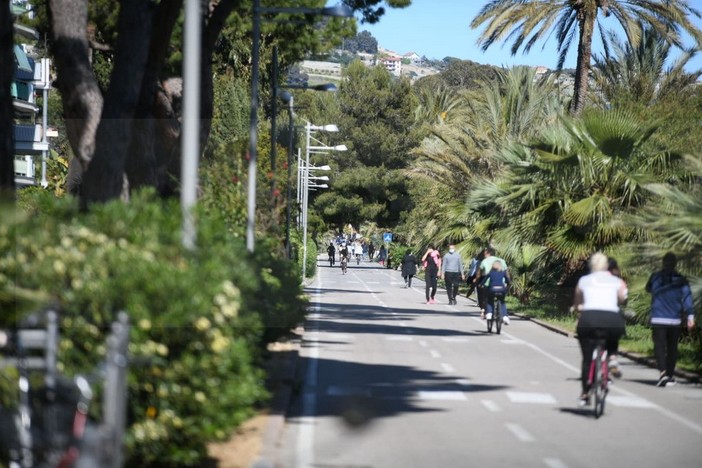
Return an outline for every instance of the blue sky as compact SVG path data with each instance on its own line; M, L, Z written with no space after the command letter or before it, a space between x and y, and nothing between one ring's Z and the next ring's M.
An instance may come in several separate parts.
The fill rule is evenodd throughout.
M555 40L537 43L528 54L523 54L521 50L513 57L510 52L511 42L493 44L485 53L475 44L481 30L472 30L468 25L487 1L481 0L412 0L412 4L404 9L386 8L386 13L376 25L359 25L358 31L368 30L378 41L379 46L400 53L415 52L421 56L440 60L448 56L480 63L511 67L515 65L545 66L552 69L557 66L557 57ZM576 51L574 42L566 60L565 68L575 68ZM702 69L702 52L688 63L687 69ZM689 0L689 4L702 11L702 0ZM593 46L593 52L602 53L598 40ZM702 21L696 20L697 26L702 28ZM690 39L688 45L694 44Z

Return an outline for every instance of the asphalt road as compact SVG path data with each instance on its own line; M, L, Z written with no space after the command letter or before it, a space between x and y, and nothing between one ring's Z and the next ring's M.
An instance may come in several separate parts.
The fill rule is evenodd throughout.
M578 409L580 352L577 341L516 317L499 335L489 334L474 302L460 297L456 306L449 306L444 289L437 293L438 304L428 306L424 299L424 283L416 279L411 289L405 289L399 273L365 261L358 265L352 262L346 275L322 261L315 281L307 288L312 302L300 351L300 379L303 383L288 412L273 462L278 467L533 467L566 468L607 466L620 467L702 467L702 386L680 381L676 387L656 388L657 371L621 358L624 376L613 385L603 417L595 420L589 408Z

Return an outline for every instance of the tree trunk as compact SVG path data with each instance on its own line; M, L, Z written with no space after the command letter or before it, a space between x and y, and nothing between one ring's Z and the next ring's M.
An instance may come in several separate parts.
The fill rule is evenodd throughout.
M584 106L587 96L589 84L589 74L591 58L591 50L595 16L597 12L596 7L593 11L585 11L583 20L579 23L580 34L578 48L577 63L576 67L573 99L570 110L571 114L576 116L580 114Z
M119 197L123 190L126 162L132 134L132 128L147 62L149 48L145 45L150 43L152 28L153 4L142 0L121 0L118 24L119 34L115 49L114 65L97 134L95 152L93 159L84 175L80 201L85 206L92 202L102 202Z
M10 7L10 2L4 1L0 7L0 128L5 129L0 135L0 201L5 198L13 198L15 186L14 181L14 134L12 125L13 121L13 107L11 95L11 86L14 76L13 35L13 26Z
M165 122L157 122L156 115L165 113L155 110L158 105L157 94L160 85L159 80L168 51L174 27L182 7L182 0L164 0L159 3L153 22L153 32L149 46L149 54L135 114L132 137L126 163L126 173L132 190L142 186L157 186L159 162L157 156L157 148L166 143L157 139L157 125L170 125Z
M87 169L95 151L95 140L103 104L103 98L91 68L86 30L87 20L87 0L49 0L49 14L53 36L53 44L52 49L58 76L56 87L61 92L67 136L74 154L77 158L83 171ZM75 191L75 187L69 187L70 191Z

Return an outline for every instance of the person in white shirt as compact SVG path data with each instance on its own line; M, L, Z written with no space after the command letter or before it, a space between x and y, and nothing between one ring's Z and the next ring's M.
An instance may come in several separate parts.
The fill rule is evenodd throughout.
M599 336L603 336L606 340L607 351L610 358L615 358L619 340L625 331L625 322L620 310L620 305L626 301L627 287L624 281L608 271L609 262L607 256L599 252L592 255L589 261L590 273L580 278L577 284L574 297L573 306L580 314L576 330L582 353L582 364L581 373L582 393L580 399L580 405L588 404L588 375L593 353Z

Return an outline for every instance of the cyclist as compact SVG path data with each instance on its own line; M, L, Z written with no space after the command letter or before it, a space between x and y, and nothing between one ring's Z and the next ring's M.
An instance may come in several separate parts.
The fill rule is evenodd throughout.
M348 262L349 252L348 248L346 244L342 244L342 245L339 252L341 265L344 271L346 267Z
M607 256L600 252L596 252L589 260L590 273L580 278L576 287L572 308L580 313L576 331L582 354L581 380L582 388L579 405L584 406L589 403L588 375L593 352L597 345L597 341L600 336L605 337L608 354L612 359L615 355L619 339L625 333L625 324L624 319L620 312L620 305L626 301L627 287L623 280L611 274L608 270L609 263Z
M486 306L486 319L491 320L494 312L493 307L495 306L500 307L503 316L507 316L507 308L505 302L505 298L510 279L502 268L502 264L499 260L494 262L490 271L484 278L482 284L487 293Z
M511 279L505 260L495 255L495 249L492 247L485 247L483 255L484 257L480 264L476 278L476 284L478 284L478 300L481 313L481 319L486 319L485 315L487 298L487 292L485 287L480 286L496 261L500 263L508 281L512 280ZM510 321L505 307L503 321L504 324L509 325Z

